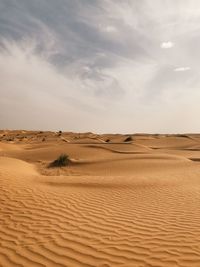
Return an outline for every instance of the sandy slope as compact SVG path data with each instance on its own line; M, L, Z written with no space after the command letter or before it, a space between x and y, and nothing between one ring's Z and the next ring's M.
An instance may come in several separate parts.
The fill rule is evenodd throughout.
M129 267L161 267L174 266L181 267L200 266L200 160L200 135L173 136L155 135L157 136L141 135L132 136L132 141L124 143L127 136L117 135L97 135L90 133L83 134L42 132L0 131L0 266L6 267L13 266L57 266L80 267L84 266L99 267L118 266ZM70 155L72 162L70 166L60 169L47 167L49 163L59 155L64 152Z

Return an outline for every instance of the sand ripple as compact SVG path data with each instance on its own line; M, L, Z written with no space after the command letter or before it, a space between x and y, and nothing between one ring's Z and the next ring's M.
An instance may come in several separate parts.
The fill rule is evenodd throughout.
M168 266L200 266L200 189L195 179L184 185L178 177L176 182L172 182L152 180L140 180L129 177L67 177L45 177L39 176L31 165L15 159L1 158L0 163L0 210L1 214L0 221L0 266L14 266L67 266L71 267L86 266L94 267L123 266L157 267ZM24 174L19 170L24 168Z

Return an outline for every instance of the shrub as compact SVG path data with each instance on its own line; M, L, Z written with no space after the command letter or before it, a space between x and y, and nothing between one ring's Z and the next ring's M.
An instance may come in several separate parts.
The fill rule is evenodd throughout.
M69 165L70 161L69 156L65 154L61 154L57 159L50 163L49 167L64 167L68 165Z
M127 137L124 141L124 142L128 142L133 141L133 138L131 136Z
M106 143L110 142L110 139L108 139L104 142L108 142Z
M58 134L58 136L61 136L62 135L62 131L59 131Z
M7 138L7 141L14 141L14 138Z

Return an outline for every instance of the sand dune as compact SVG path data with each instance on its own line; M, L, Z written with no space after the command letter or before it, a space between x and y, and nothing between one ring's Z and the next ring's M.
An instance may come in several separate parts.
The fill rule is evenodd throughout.
M200 135L179 136L175 135L132 135L133 140L129 143L123 143L127 136L119 135L106 135L63 133L43 132L13 131L0 131L0 266L6 267L27 266L109 267L113 266L134 267L200 267L200 172ZM62 153L66 153L70 156L71 162L70 166L59 168L48 168L49 163L58 157ZM99 141L109 139L108 143ZM68 142L62 141L64 137Z

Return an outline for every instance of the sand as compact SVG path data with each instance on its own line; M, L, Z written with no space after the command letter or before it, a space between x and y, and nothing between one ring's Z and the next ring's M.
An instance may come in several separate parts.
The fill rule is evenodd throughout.
M36 132L26 131L0 131L0 266L7 267L30 266L107 267L112 266L135 267L200 267L200 135L195 134L181 135L151 135L139 134L131 136L131 141L124 142L130 135L99 135L91 133L80 134L72 133ZM49 163L56 159L62 153L67 153L71 160L70 166L59 168L48 168Z

